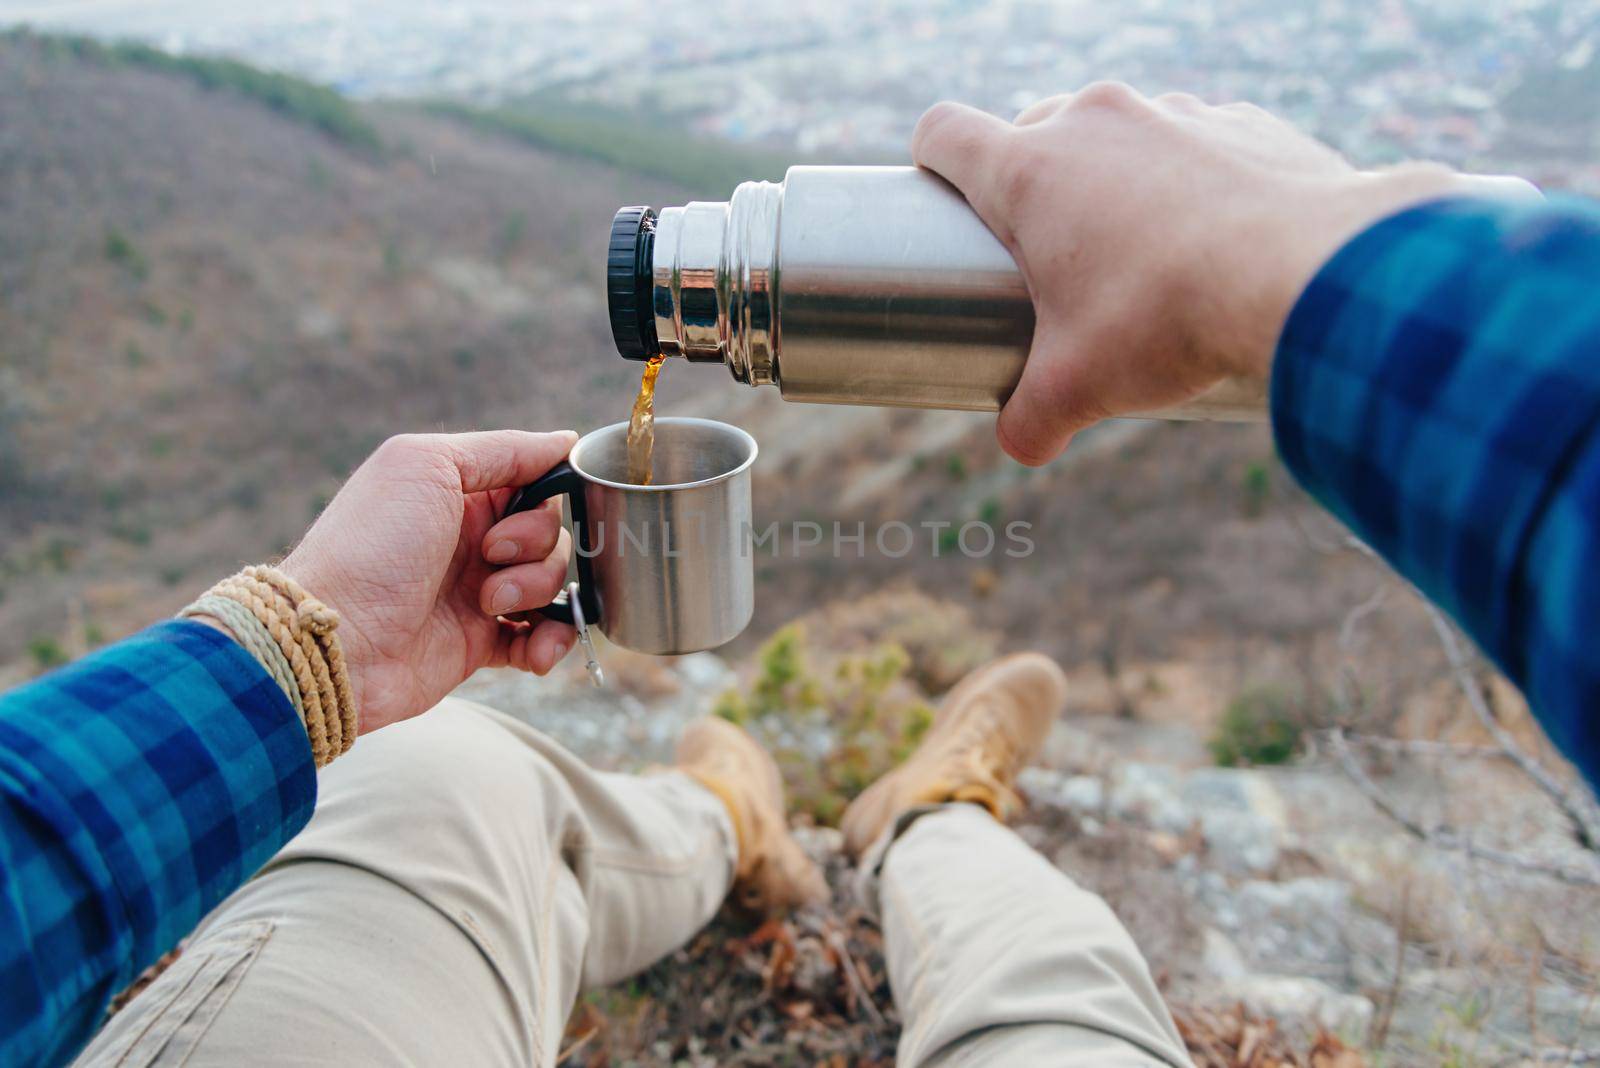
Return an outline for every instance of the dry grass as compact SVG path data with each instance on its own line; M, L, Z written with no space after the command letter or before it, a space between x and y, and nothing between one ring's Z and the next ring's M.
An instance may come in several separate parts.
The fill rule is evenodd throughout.
M858 909L844 904L806 910L787 919L757 921L726 910L688 945L629 982L586 995L569 1018L561 1068L775 1065L881 1068L892 1066L901 1022L890 995L880 928ZM1329 1034L1318 1034L1303 1042L1281 1032L1269 1021L1249 1017L1241 1007L1219 1012L1182 1004L1173 1006L1175 1018L1198 1068L1365 1068L1367 1061ZM834 852L825 865L837 904L851 902L851 868Z

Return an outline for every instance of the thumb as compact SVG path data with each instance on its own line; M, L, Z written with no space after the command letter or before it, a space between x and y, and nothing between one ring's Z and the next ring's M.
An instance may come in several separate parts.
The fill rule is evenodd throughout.
M436 439L442 445L460 473L463 493L471 493L509 487L520 487L535 480L567 456L577 439L576 433L569 430L540 433L512 430L441 435Z
M1041 323L1036 332L1027 362L1017 386L1000 413L997 424L997 439L1006 453L1027 466L1041 466L1061 454L1075 434L1109 414L1093 400L1075 363L1069 341L1058 332L1049 330Z

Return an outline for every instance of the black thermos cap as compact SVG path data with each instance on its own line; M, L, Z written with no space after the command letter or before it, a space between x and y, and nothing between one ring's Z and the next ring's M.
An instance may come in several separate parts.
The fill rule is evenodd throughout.
M610 324L615 344L620 355L628 359L645 361L659 352L653 307L653 252L655 213L649 206L622 207L615 215L610 232L607 261L607 290Z

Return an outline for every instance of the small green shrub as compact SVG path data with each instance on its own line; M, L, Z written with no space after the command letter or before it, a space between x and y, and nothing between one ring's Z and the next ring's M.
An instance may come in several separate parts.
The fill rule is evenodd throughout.
M504 264L509 261L523 241L527 231L527 216L522 210L514 210L503 221L494 243L493 255L498 263Z
M236 509L246 512L255 512L261 507L264 497L263 486L253 477L247 476L236 482L228 491L228 501Z
M65 651L58 640L49 636L41 636L33 639L28 646L29 652L39 670L49 670L66 663L67 657Z
M904 682L910 658L900 646L888 643L864 654L841 657L828 670L816 667L809 656L803 627L796 623L778 630L758 652L758 674L745 691L729 690L718 699L713 712L747 729L772 752L784 778L793 811L809 813L818 823L835 824L851 799L910 754L933 720L933 712ZM827 741L819 756L819 738Z
M1244 513L1251 518L1261 516L1270 490L1270 476L1267 464L1260 462L1250 463L1245 471L1242 483L1242 496Z
M65 573L71 570L79 554L78 546L69 539L59 536L50 538L44 549L44 559L56 573Z
M1489 1002L1476 991L1469 991L1445 1006L1445 1010L1464 1028L1470 1031L1480 1030L1487 1017L1489 1008Z
M1303 731L1303 718L1285 695L1275 689L1256 689L1241 693L1228 706L1207 746L1217 764L1224 766L1274 765L1290 762L1298 749Z
M112 227L107 230L104 243L104 255L108 261L124 269L137 281L143 281L148 275L148 263L143 255L126 234L116 227Z
M150 528L146 524L135 522L118 522L112 524L109 529L112 536L131 545L138 547L144 547L150 544L153 536Z
M395 279L400 277L404 273L406 266L406 260L404 252L398 239L391 235L384 238L382 249L382 264L384 273L388 278Z

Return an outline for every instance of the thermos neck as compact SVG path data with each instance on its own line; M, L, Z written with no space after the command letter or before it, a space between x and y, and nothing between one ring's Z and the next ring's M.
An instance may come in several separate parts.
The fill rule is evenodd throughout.
M725 362L736 379L754 385L775 382L774 325L777 237L783 186L766 182L741 183L729 202L697 202L661 210L658 217L646 209L622 209L614 223L608 269L608 293L614 337L622 356L643 360L657 352L698 362Z

